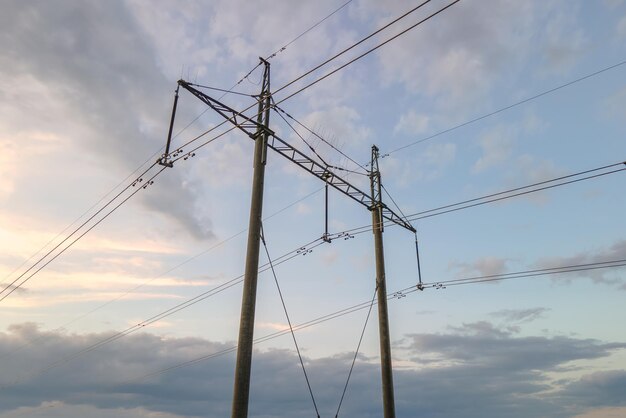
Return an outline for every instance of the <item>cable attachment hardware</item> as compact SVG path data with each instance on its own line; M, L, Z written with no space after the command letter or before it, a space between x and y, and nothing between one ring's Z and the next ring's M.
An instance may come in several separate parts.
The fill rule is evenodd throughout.
M332 175L330 172L327 171L322 174L322 178L325 183L325 230L322 236L322 240L328 243L331 243L331 239L328 230L328 226L329 216L328 212L329 196L329 186L328 182Z
M158 160L157 158L157 163L160 165L171 168L173 167L173 163L168 157L166 154L163 154Z
M421 267L420 263L419 246L418 241L417 232L415 232L415 247L417 262L418 283L417 288L420 291L424 289L422 281Z

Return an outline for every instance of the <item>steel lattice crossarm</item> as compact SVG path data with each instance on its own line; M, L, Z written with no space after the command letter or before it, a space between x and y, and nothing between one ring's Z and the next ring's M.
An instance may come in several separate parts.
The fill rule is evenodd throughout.
M322 165L277 136L275 132L249 117L194 88L192 83L179 79L178 84L187 90L234 125L238 129L244 132L252 139L256 139L258 132L265 131L269 137L267 146L273 150L347 196L371 210L377 205L372 196L361 190L336 174L328 166ZM383 218L413 232L416 232L412 225L397 214L383 203L381 213Z

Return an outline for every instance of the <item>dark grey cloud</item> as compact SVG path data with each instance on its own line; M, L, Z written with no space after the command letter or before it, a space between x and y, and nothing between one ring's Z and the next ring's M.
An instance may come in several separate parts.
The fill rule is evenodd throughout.
M539 308L519 309L514 310L512 309L507 309L498 311L491 313L491 316L502 319L505 321L515 323L522 323L531 322L541 317L546 313L550 311L550 308L545 308L537 307Z
M626 370L613 370L615 371L598 372L585 376L579 380L570 383L562 393L561 396L569 402L585 407L613 407L626 406Z
M491 257L483 257L470 263L462 262L452 262L449 264L449 268L457 270L459 277L470 277L476 275L487 276L503 274L507 271L507 264L509 260L505 258Z
M512 372L528 370L558 371L564 363L577 360L601 358L607 356L614 350L626 348L626 343L603 343L590 339L577 339L559 336L550 338L542 337L517 337L508 329L502 330L485 321L467 324L462 327L452 329L456 332L449 334L409 334L410 342L404 347L415 356L435 356L444 360L477 367L501 368ZM419 357L414 358L419 362Z
M557 266L562 266L588 264L605 262L626 259L626 240L618 240L606 248L598 249L594 251L586 251L567 257L550 257L542 258L534 264L533 268L551 268ZM617 285L621 290L626 290L626 278L624 275L624 268L607 268L581 272L578 277L587 277L597 283L601 283ZM571 280L572 274L566 275L555 275L551 276L553 280Z
M43 402L61 402L66 405L89 405L104 411L143 409L183 416L223 417L229 414L233 379L234 353L141 379L136 377L230 347L232 343L217 343L198 338L163 338L148 334L134 334L30 379L22 379L35 370L101 339L108 334L72 334L44 331L31 324L19 324L0 334L0 354L3 358L0 385L10 385L0 390L0 413L27 406L37 407ZM572 360L590 360L608 356L614 350L625 348L626 344L572 338L518 337L484 323L466 325L448 334L414 334L407 337L403 349L415 357L437 355L442 361L434 367L408 368L396 366L395 381L398 417L450 417L566 417L589 408L624 405L619 398L626 381L625 372L618 370L584 376L580 380L562 382L556 393L543 393L552 383L545 373L558 370ZM254 353L250 407L250 417L311 417L313 409L297 358L291 350L265 349ZM340 416L381 417L379 367L375 358L359 356ZM316 359L304 358L322 416L333 416L348 370L352 355L345 353L330 357ZM38 344L18 348L31 339L38 339ZM577 398L576 408L572 408L571 398Z
M167 80L157 68L157 56L123 1L61 1L5 1L0 19L0 76L7 80L14 80L18 95L6 89L0 95L13 98L8 104L15 118L11 121L16 131L38 129L74 139L67 153L86 152L91 153L121 173L132 171L164 144L174 86L173 80ZM210 222L198 215L198 194L177 171L171 170L157 180L164 187L151 189L142 202L148 209L167 216L197 238L211 237ZM48 109L38 107L47 98Z

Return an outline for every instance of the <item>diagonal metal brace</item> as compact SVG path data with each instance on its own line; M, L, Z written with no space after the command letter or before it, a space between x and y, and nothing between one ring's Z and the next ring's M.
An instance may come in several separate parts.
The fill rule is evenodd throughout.
M188 82L182 79L178 81L178 85L183 87L219 114L253 139L255 139L259 133L259 132L264 131L270 136L274 134L272 130L268 128L249 117L196 89Z
M268 136L268 147L350 198L371 210L381 210L381 216L385 219L413 232L417 231L406 221L383 203L378 203L368 194L336 174L330 167L322 165L277 136L275 132L251 118L196 89L190 83L179 79L178 84L190 92L251 138L255 140L259 132L265 132Z

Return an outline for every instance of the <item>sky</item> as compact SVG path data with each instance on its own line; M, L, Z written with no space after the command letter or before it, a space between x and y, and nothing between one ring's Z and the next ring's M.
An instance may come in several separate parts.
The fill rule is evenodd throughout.
M230 413L251 188L253 142L243 132L225 132L221 117L181 88L172 147L184 149L171 169L153 165L165 146L177 79L244 94L204 91L240 111L254 105L263 80L258 57L271 57L271 85L280 108L319 136L272 112L269 127L289 143L314 158L311 148L351 182L369 191L369 179L360 166L369 163L372 144L378 146L385 204L411 217L419 238L421 277L427 289L417 292L418 273L413 233L398 227L384 228L387 289L394 294L389 303L397 417L613 418L626 416L625 266L487 282L453 283L447 281L626 259L624 163L626 159L626 1L620 0L464 0L290 98L295 92L449 4L435 0L294 84L286 84L418 5L412 2L363 0L275 1L3 0L0 21L0 271L0 343L0 418L26 417L163 418L225 417ZM264 236L292 324L313 324L295 332L321 417L334 416L362 330L364 334L339 416L381 417L382 408L376 308L366 320L376 283L370 211L335 190L329 191L328 220L332 243L323 243L326 205L322 183L278 154L268 154L263 209ZM260 272L254 337L268 337L254 346L249 417L309 417L315 414L271 270ZM412 214L613 164L602 176L418 220ZM268 260L264 248L259 261L264 267ZM363 226L362 233L341 234Z

